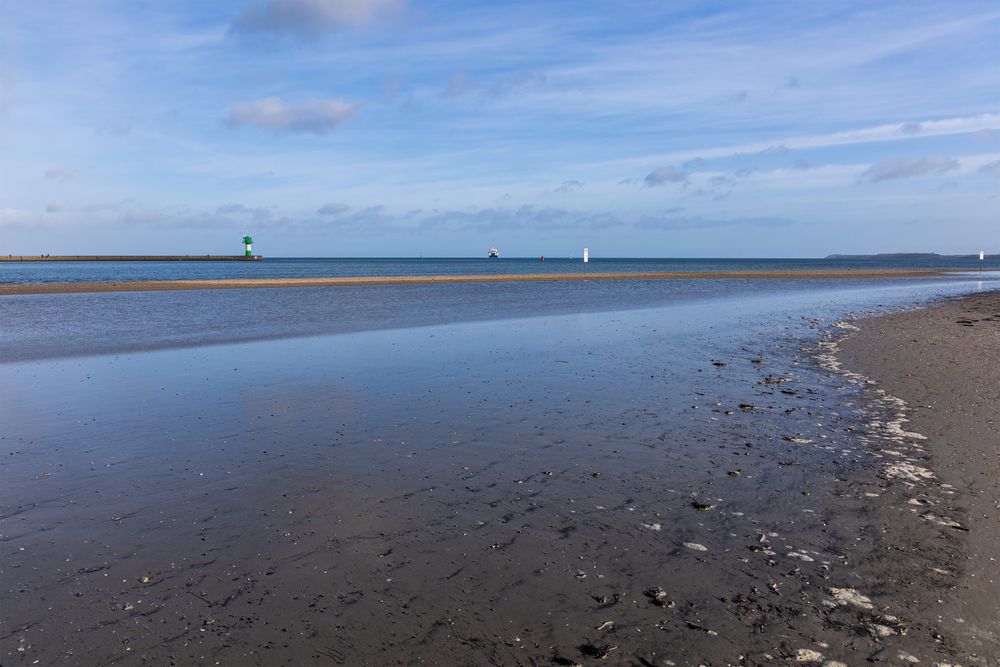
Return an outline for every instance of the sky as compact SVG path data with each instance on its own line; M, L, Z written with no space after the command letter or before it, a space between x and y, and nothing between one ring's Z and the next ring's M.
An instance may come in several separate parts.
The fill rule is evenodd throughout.
M578 256L587 245L595 257L812 257L835 253L1000 251L1000 5L995 0L763 1L546 2L381 0L88 0L4 0L0 21L0 254L201 253L238 254L246 231L264 256L481 256L494 245L506 256Z

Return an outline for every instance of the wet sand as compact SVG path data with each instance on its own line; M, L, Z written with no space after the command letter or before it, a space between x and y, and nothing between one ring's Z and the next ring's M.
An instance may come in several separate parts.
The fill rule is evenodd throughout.
M137 291L209 290L232 289L380 285L421 285L432 284L604 280L771 279L818 279L924 278L943 274L943 270L850 270L733 271L719 272L643 272L639 273L607 272L543 274L446 275L432 276L364 276L346 277L195 280L0 284L0 295L79 293Z
M879 317L858 323L860 330L843 341L841 356L846 366L870 377L885 391L907 402L908 429L926 437L920 452L911 460L911 512L951 526L959 541L959 550L950 566L951 587L934 610L968 653L975 653L991 665L1000 664L1000 432L1000 292L990 292L947 302L934 308Z
M124 355L0 365L2 496L0 654L5 664L201 664L598 665L922 664L997 665L996 643L955 621L951 609L971 571L963 558L975 550L965 488L924 480L923 467L937 471L933 444L908 431L906 406L863 377L838 368L840 338L855 325L785 318L759 323L731 304L720 334L717 305L458 325ZM962 330L995 326L978 315L972 327L940 320ZM887 354L870 372L892 368L897 357Z

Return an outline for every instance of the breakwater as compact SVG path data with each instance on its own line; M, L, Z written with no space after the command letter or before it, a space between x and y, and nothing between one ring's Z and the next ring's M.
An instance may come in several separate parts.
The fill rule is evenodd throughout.
M172 261L258 261L263 258L258 255L249 256L239 255L126 255L10 255L4 256L0 255L0 262L56 262L105 261L126 262L147 261L151 262Z

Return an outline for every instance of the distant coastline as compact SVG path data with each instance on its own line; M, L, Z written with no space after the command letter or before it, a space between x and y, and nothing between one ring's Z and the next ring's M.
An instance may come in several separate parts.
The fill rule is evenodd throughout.
M828 255L823 259L850 260L859 260L870 259L874 260L899 259L928 259L951 260L968 260L973 259L978 260L979 254L950 255L946 255L935 253L880 253L878 254L832 254ZM1000 255L996 254L987 254L984 258L988 260L995 259L1000 259Z

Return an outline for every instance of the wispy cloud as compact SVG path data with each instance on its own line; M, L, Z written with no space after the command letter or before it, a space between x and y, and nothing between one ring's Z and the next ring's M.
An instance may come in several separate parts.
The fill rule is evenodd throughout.
M655 169L646 176L644 180L645 184L649 187L661 186L670 183L685 183L688 179L688 175L684 172L678 170L671 166L663 166Z
M317 209L317 214L325 216L338 216L346 213L352 208L346 204L333 202L330 202Z
M996 174L1000 175L1000 160L997 160L984 164L978 168L978 173L985 174Z
M559 186L552 191L556 193L568 193L576 191L583 187L583 183L578 180L566 180Z
M403 0L265 0L249 5L233 22L230 29L236 33L253 33L277 36L290 36L304 40L315 40L335 30L363 26L387 14L401 9L404 5Z
M45 170L44 175L47 180L65 183L74 180L80 173L76 170L61 166L51 166Z
M450 78L446 87L442 93L442 97L447 98L454 98L466 93L470 90L472 83L470 75L466 73L456 73Z
M958 168L960 164L956 159L943 156L927 156L913 159L901 158L887 158L874 164L862 174L861 181L870 183L923 176L941 174Z
M338 99L314 100L299 104L287 104L275 96L249 102L240 102L234 105L227 122L230 127L249 125L281 131L308 133L322 135L333 131L353 116L357 110L356 106Z
M794 225L794 221L788 218L772 216L752 217L719 217L685 216L672 215L669 211L664 215L648 215L641 217L635 226L647 229L659 229L682 230L737 226L764 227L782 227Z

